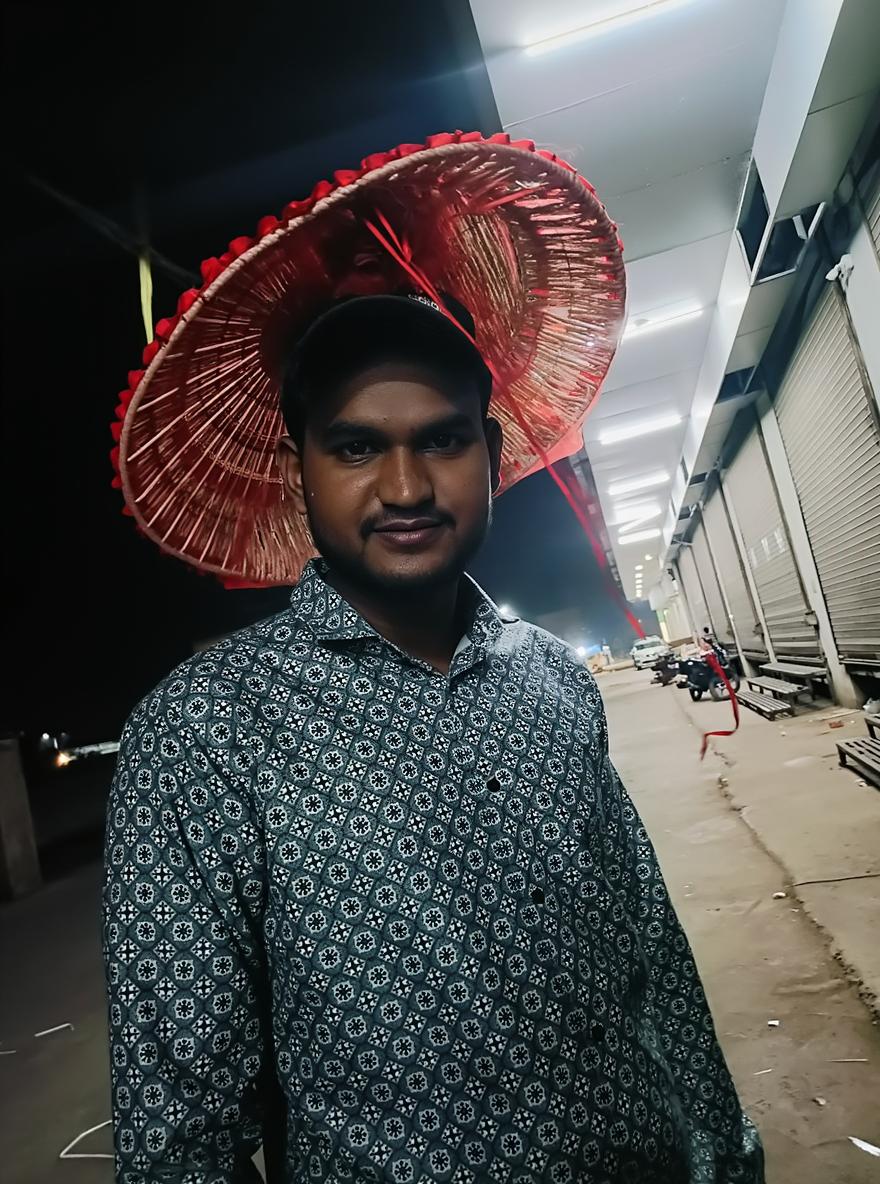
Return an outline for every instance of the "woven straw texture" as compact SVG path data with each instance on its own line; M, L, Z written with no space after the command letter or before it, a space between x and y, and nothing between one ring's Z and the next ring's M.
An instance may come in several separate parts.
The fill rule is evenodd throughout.
M127 508L141 530L165 551L222 578L264 585L294 582L314 549L305 523L285 499L273 455L284 428L277 405L285 347L320 308L341 295L399 290L414 285L398 253L438 290L449 292L473 311L477 342L495 378L492 409L505 431L502 490L531 471L584 421L612 359L623 322L625 283L618 233L589 185L564 163L527 145L451 136L444 142L368 159L359 173L337 174L336 186L323 182L308 201L289 205L280 219L263 219L258 238L233 240L226 255L203 264L204 288L182 296L177 317L157 325L157 339L145 352L146 370L133 372L117 412L115 463ZM389 254L371 227L390 227L396 246Z

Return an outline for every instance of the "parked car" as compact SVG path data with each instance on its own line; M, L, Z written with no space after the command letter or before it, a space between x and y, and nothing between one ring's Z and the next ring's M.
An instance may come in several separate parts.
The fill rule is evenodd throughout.
M630 656L637 669L649 669L662 657L670 652L669 646L660 637L650 636L635 642L630 652Z

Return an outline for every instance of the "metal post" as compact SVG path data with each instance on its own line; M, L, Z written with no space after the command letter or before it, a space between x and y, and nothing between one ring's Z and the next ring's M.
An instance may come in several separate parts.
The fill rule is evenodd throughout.
M719 487L739 556L742 569L750 593L767 650L770 662L776 662L776 655L766 618L748 557L745 541L734 507L732 498L728 495L725 482L725 474L722 470L719 474Z
M757 404L760 420L760 428L767 458L776 487L791 548L802 583L806 602L815 618L821 647L824 654L834 697L842 706L857 707L862 703L862 698L840 659L832 626L807 530L777 419L768 395L762 391Z
M675 578L679 593L681 596L688 625L690 626L692 637L696 637L696 629L694 623L694 616L689 601L684 582L682 579L679 563L676 561L671 564L675 573Z
M27 789L23 771L18 739L14 737L0 737L0 898L16 898L37 889L42 883Z
M686 541L680 545L690 549L694 572L696 577L697 584L701 594L706 613L706 617L705 624L714 630L714 623L711 618L711 613L705 585L703 581L695 555L693 554L694 548L692 542ZM702 626L695 626L694 633L695 637L699 637L702 633Z
M756 672L752 663L746 657L722 577L720 567L715 556L708 526L700 505L700 514L710 560L718 585L727 617L732 631L742 667L744 676L753 677Z

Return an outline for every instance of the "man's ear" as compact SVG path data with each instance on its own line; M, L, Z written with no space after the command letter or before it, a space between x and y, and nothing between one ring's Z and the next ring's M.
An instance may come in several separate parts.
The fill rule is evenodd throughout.
M306 511L306 503L303 485L302 462L300 446L290 437L281 437L276 447L276 459L285 490L292 502L297 513L305 515Z
M491 490L494 495L501 483L500 469L503 444L503 433L500 423L492 417L487 417L485 423L485 431L490 460Z

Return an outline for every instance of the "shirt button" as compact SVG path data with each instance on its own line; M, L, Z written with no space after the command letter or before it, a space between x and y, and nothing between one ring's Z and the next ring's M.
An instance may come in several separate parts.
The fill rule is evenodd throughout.
M532 888L531 897L532 901L537 904L542 904L545 899L545 895L542 889L538 887Z
M486 785L487 790L491 793L496 793L501 791L501 786L500 782L496 776L492 776L487 780Z

